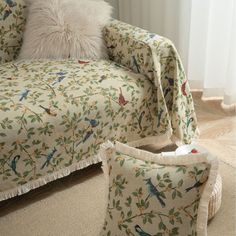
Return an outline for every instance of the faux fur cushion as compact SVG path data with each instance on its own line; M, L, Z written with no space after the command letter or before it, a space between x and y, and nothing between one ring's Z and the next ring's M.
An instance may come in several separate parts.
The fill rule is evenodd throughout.
M103 41L102 34L102 28L109 22L112 11L111 5L103 1L81 0L28 0L29 4L28 15L25 33L24 34L23 45L20 54L19 59L39 59L43 58L52 59L82 58L87 59L91 59L106 58L106 48Z

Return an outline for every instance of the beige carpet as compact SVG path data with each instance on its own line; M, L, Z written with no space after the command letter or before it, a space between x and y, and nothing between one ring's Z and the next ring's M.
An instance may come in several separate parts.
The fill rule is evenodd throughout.
M55 236L71 236L98 236L103 220L105 203L104 188L104 179L99 164L85 170L76 172L65 178L54 182L22 196L0 203L0 236ZM196 96L196 107L201 131L202 135L198 141L212 151L218 154L220 161L220 173L223 179L223 196L221 209L209 224L208 231L209 236L236 236L236 149L236 118L221 111L218 106L210 104L210 110L207 103L202 103Z

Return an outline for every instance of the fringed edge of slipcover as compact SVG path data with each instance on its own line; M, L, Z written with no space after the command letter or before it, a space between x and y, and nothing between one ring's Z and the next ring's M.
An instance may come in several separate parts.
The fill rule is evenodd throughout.
M97 155L92 158L87 159L79 162L70 166L57 171L53 173L40 178L39 179L30 181L22 185L6 191L0 193L0 201L6 200L13 197L21 195L46 184L53 181L64 177L67 176L73 172L87 167L91 165L96 163L101 162L99 155Z
M198 209L197 225L196 229L199 236L207 236L208 211L209 207L209 202L217 179L219 163L217 157L208 152L208 153L197 154L177 155L173 155L170 157L166 156L161 153L157 154L142 150L118 142L117 141L115 145L108 141L101 146L100 155L102 162L102 167L104 174L106 182L106 195L107 199L106 202L106 206L108 205L109 183L109 173L107 161L107 154L112 156L112 152L117 151L121 152L127 155L134 156L138 159L153 162L160 164L167 165L185 165L203 162L207 162L211 165L208 179L203 191L200 201ZM107 210L105 207L105 211Z
M70 166L57 171L53 173L40 178L39 179L30 181L22 185L9 190L6 190L2 192L0 192L0 201L6 200L10 198L24 194L32 190L42 186L48 183L53 181L64 177L77 170L79 170L102 161L100 157L100 155L96 155L96 156L88 158L88 159L80 161ZM128 142L128 145L133 147L137 147L141 146L154 144L161 148L169 144L173 141L178 145L181 143L177 137L175 137L172 133L172 129L165 134L158 136L153 136L144 138L139 140Z
M32 190L47 184L48 183L53 181L67 176L73 172L77 170L80 170L85 168L93 164L96 164L102 161L100 157L100 155L96 155L96 156L88 158L88 159L80 161L70 166L57 171L51 174L42 177L36 180L32 180L24 184L9 190L6 190L2 192L0 192L0 201L6 200L11 198L17 196L24 194ZM140 146L155 143L166 137L166 138L170 135L163 135L158 137L154 136L152 137L148 137L132 142L136 146Z

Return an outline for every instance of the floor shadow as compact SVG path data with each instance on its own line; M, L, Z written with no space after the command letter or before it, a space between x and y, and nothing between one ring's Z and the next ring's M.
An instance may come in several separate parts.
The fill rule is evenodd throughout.
M0 217L3 217L8 214L17 210L21 209L38 201L40 201L52 195L81 183L86 181L93 177L102 173L101 164L100 162L99 164L95 164L86 168L82 170L78 170L65 177L58 179L36 189L34 189L22 195L14 197L10 199L0 202Z

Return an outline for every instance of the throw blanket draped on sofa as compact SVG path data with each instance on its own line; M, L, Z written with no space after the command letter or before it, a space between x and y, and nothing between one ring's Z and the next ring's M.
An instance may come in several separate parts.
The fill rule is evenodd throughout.
M110 60L86 61L79 60L53 61L38 60L34 61L18 61L0 64L0 201L28 191L60 177L67 175L71 172L101 161L97 155L100 144L109 139L125 142L134 142L138 145L142 145L155 142L157 137L161 135L183 143L190 143L197 133L196 117L194 112L193 101L180 59L172 43L167 39L132 26L114 20L104 30L104 38L109 52Z

